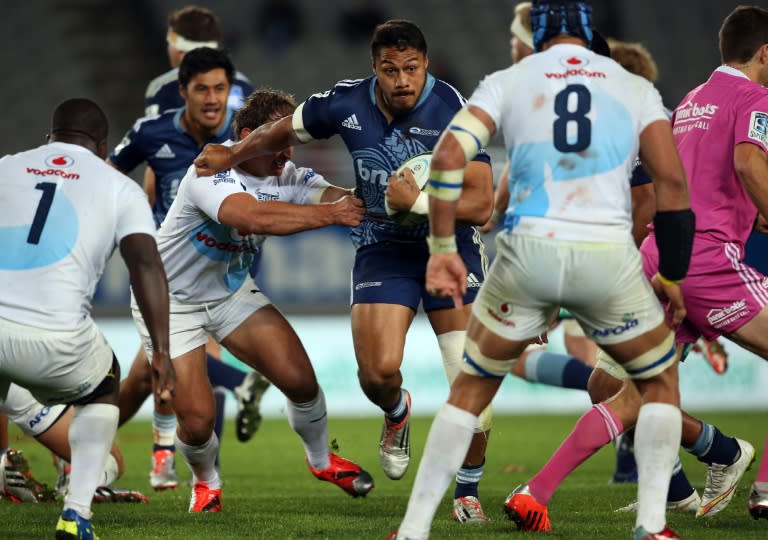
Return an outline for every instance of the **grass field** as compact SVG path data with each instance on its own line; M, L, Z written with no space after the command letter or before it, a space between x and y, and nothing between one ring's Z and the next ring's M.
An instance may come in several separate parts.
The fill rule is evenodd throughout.
M243 444L234 439L232 421L227 422L222 450L223 512L216 514L188 515L189 489L185 486L170 492L151 494L147 478L151 435L148 421L132 422L119 431L118 440L127 460L127 472L115 485L141 490L150 497L149 505L117 504L95 506L94 524L101 539L238 539L243 538L296 539L381 539L400 523L431 419L414 418L412 433L414 459L411 470L401 482L389 481L380 470L376 449L381 424L374 418L357 419L330 419L330 435L340 447L340 453L367 468L376 479L376 487L365 499L352 499L335 486L314 480L304 464L301 444L283 419L266 420L252 441ZM450 494L444 499L432 527L432 538L528 538L542 536L516 532L514 525L503 516L502 503L508 492L534 474L573 426L576 416L507 416L495 418L481 495L486 511L494 522L483 526L460 526L450 520ZM554 530L548 537L567 539L629 539L635 515L612 511L634 500L635 485L607 486L613 465L613 450L607 447L568 478L549 504ZM695 520L692 514L669 514L670 525L686 539L768 539L768 520L753 521L746 511L747 492L757 470L748 471L731 505L722 513L708 520ZM0 503L0 539L51 538L61 505L4 503ZM765 438L765 413L749 412L734 414L708 414L703 416L729 433L752 441L760 457ZM51 484L56 479L49 454L38 444L11 431L12 445L24 449L36 477ZM694 486L702 488L706 468L686 455L682 458ZM184 464L176 464L183 480L190 476Z

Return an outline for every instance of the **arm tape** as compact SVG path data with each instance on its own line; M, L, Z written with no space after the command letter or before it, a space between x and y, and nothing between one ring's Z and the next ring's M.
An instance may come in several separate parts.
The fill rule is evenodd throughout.
M669 281L680 281L687 275L692 249L695 226L695 216L691 209L657 212L653 219L656 243L659 253L659 273Z
M471 161L488 142L490 138L490 134L488 129L485 124L466 107L458 111L450 123L447 129L455 138L461 147L464 153L467 162Z
M460 198L462 189L464 174L464 168L443 171L431 169L429 175L429 179L427 187L425 191L430 195L442 200L455 201Z

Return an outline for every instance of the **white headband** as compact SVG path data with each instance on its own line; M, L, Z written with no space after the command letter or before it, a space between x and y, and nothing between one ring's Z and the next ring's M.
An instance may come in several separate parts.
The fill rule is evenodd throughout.
M532 31L524 27L519 16L515 16L511 24L510 29L511 33L513 34L524 43L524 44L533 49L533 42Z
M169 31L167 35L167 42L176 49L181 52L186 53L194 49L203 47L218 48L218 41L195 41L189 40L174 32Z

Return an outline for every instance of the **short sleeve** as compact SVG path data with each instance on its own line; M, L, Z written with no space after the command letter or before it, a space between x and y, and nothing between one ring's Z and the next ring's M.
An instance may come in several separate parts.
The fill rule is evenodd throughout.
M735 123L734 144L746 143L751 143L761 147L764 151L768 153L768 96L755 101L751 106L738 108L739 114Z
M498 74L492 74L484 78L479 84L468 101L468 105L474 106L479 108L486 112L496 124L497 128L501 125L502 99L502 93L499 89L500 85Z
M190 203L199 209L216 222L220 222L218 216L219 209L224 200L230 195L244 192L244 189L236 175L229 169L208 177L198 177L194 170L194 166L190 168L182 181L178 197L184 194L184 202Z
M116 195L116 201L115 206L118 212L115 229L115 243L119 245L120 241L125 237L132 234L143 233L155 236L155 225L150 206L146 195L137 184L121 174L118 180L119 186Z
M330 184L323 176L318 174L310 168L299 168L289 161L290 166L287 165L285 170L280 179L281 187L289 191L288 196L288 201L298 204L315 204L319 203L323 193Z
M109 155L108 159L120 170L128 173L132 171L146 159L146 153L143 147L143 143L142 138L139 132L140 123L137 123L123 138L120 142Z
M661 120L669 121L669 114L663 103L661 96L657 89L649 82L637 77L642 81L643 93L641 102L642 106L639 112L639 118L638 133L642 133L645 128L654 122Z
M331 107L334 95L334 91L330 90L325 92L315 94L299 105L294 113L293 120L293 127L299 139L303 142L307 142L313 139L326 139L338 133L336 127L331 121Z

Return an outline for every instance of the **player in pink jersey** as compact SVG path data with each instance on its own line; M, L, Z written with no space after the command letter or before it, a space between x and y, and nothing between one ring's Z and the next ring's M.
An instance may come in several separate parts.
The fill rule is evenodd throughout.
M690 92L674 112L673 129L679 151L690 182L691 206L698 217L689 273L681 285L688 315L676 332L676 341L680 344L694 343L701 334L709 340L721 335L768 360L768 278L744 263L744 246L758 215L768 216L768 107L768 11L755 6L740 6L728 15L719 31L720 48L723 65L717 68L706 82ZM764 450L762 462L749 501L749 511L754 518L768 518L768 458ZM658 256L653 231L642 247L645 271L650 277L658 267ZM722 475L729 475L729 466L724 466Z

